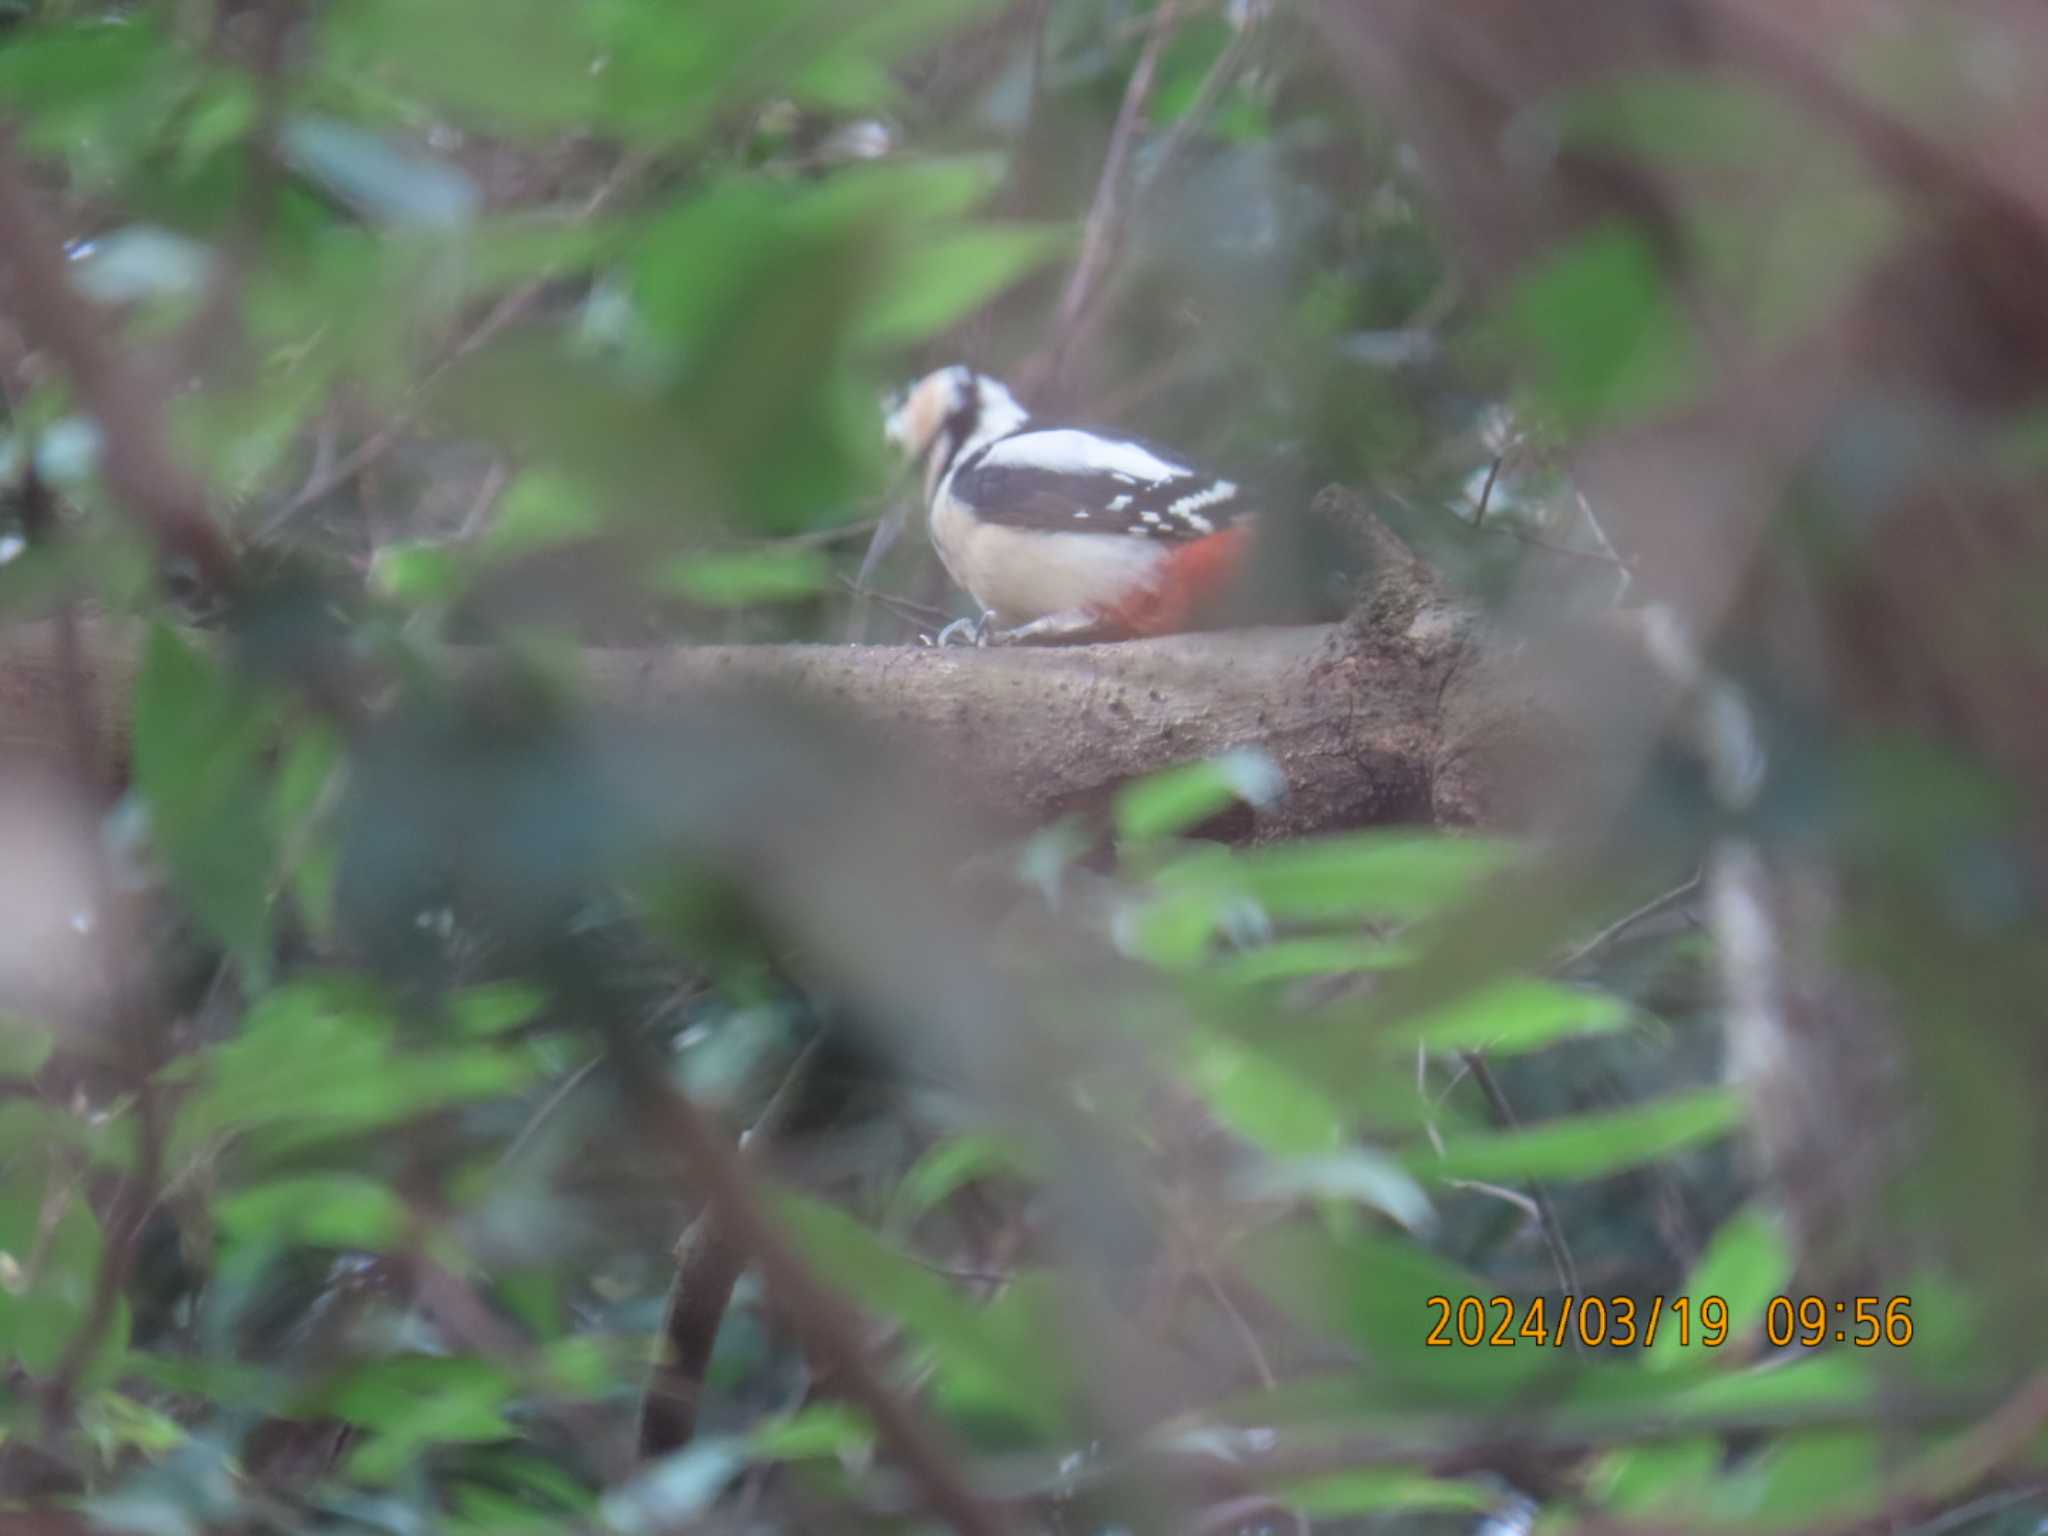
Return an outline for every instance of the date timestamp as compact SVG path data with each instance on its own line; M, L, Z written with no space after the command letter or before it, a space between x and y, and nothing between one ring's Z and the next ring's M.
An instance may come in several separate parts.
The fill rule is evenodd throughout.
M1620 1295L1609 1297L1566 1295L1559 1299L1431 1295L1424 1300L1433 1321L1424 1341L1428 1347L1563 1347L1574 1342L1587 1349L1650 1347L1661 1337L1685 1347L1719 1348L1732 1337L1730 1304L1720 1295L1636 1298ZM1858 1297L1836 1300L1815 1296L1771 1296L1764 1309L1763 1335L1772 1347L1815 1347L1830 1342L1862 1348L1906 1346L1915 1334L1911 1297Z
M1715 1294L1699 1298L1655 1296L1642 1303L1626 1295L1607 1297L1566 1295L1557 1299L1539 1296L1522 1302L1502 1294L1491 1297L1430 1295L1424 1302L1436 1319L1423 1342L1431 1347L1564 1347L1575 1340L1585 1348L1651 1346L1662 1336L1685 1346L1719 1347L1730 1335L1730 1309L1725 1299Z

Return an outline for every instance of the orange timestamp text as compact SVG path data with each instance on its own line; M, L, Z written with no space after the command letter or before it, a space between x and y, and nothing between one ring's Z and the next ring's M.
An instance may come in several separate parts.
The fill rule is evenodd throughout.
M1730 1309L1724 1297L1655 1296L1643 1301L1624 1295L1608 1297L1566 1295L1560 1298L1538 1297L1522 1301L1506 1296L1428 1296L1425 1305L1436 1316L1424 1342L1432 1347L1562 1347L1575 1340L1586 1348L1650 1346L1661 1337L1689 1346L1720 1347L1730 1335Z
M1779 1295L1771 1297L1765 1308L1764 1329L1766 1339L1775 1347L1815 1347L1830 1342L1868 1349L1883 1344L1899 1348L1911 1343L1915 1332L1911 1296L1884 1298L1869 1296L1835 1299L1812 1295L1797 1297Z
M1562 1347L1574 1341L1586 1348L1650 1347L1662 1336L1683 1346L1720 1347L1731 1337L1730 1305L1720 1295L1636 1298L1622 1295L1607 1297L1565 1295L1561 1298L1539 1297L1522 1300L1503 1295L1428 1296L1424 1301L1434 1320L1423 1342L1430 1347ZM1814 1347L1829 1342L1864 1348L1910 1344L1915 1332L1910 1297L1831 1298L1771 1296L1764 1311L1764 1335L1771 1345Z

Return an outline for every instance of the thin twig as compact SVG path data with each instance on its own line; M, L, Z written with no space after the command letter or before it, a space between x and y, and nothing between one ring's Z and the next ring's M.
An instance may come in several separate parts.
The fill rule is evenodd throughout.
M906 1249L902 1255L912 1263L927 1271L965 1284L986 1286L998 1290L1014 1283L1017 1277L1014 1271L977 1268L950 1264Z
M66 755L71 764L74 783L84 788L97 807L102 798L101 771L94 689L87 671L76 593L65 590L55 616L56 672L62 681L63 715ZM47 547L57 542L59 530L55 501L36 466L36 444L31 433L23 442L25 469L21 484L21 523L29 545Z
M797 1330L806 1352L835 1379L842 1392L868 1414L882 1442L922 1491L932 1510L964 1536L998 1536L1010 1527L974 1490L950 1441L886 1381L866 1356L859 1317L837 1292L819 1280L770 1216L739 1153L688 1097L677 1091L641 1042L616 1025L609 1030L611 1053L624 1093L674 1159L682 1176L697 1185L713 1218L729 1232L734 1246L756 1264L778 1311Z
M1471 524L1474 529L1482 529L1490 504L1490 500L1506 456L1505 452L1495 455L1491 461L1488 472L1475 508Z
M861 563L852 582L845 583L856 599L848 615L844 638L849 645L866 642L869 603L877 596L871 590L873 576L900 538L909 520L909 503L903 487L892 495L885 511L874 523Z
M2016 1487L1998 1490L1929 1519L1917 1528L1912 1536L1942 1536L1960 1526L1968 1525L2019 1503L2040 1498L2048 1492L2048 1484L2033 1482Z
M124 1180L106 1223L104 1239L87 1313L72 1335L51 1378L44 1400L45 1420L53 1435L68 1423L81 1377L102 1349L134 1265L147 1219L155 1208L160 1188L166 1125L144 1043L130 1032L129 1047L136 1078L135 1105L136 1162L132 1173Z
M301 490L301 495L307 487L329 475L334 465L340 428L331 413L325 413L314 427L313 458Z
M1254 38L1259 18L1256 12L1235 29L1231 40L1212 63L1189 106L1169 128L1137 192L1136 201L1141 204L1166 184L1166 174L1211 113L1239 70ZM1094 323L1101 308L1112 293L1112 285L1098 278L1071 321L1070 330L1078 335Z
M267 519L256 535L261 540L273 539L298 511L332 493L384 457L417 420L427 391L459 361L481 349L530 310L559 273L552 268L507 293L427 371L413 391L413 400L323 474L311 476L295 495ZM643 152L626 156L597 189L569 217L570 228L590 221L647 166L652 154Z
M44 218L17 150L11 127L0 122L0 261L12 271L13 312L27 337L50 352L70 376L83 402L102 430L103 471L109 486L166 555L188 558L206 584L220 594L235 589L239 565L234 550L209 513L205 488L172 451L167 419L168 389L131 359L106 344L98 313L69 283L61 242Z
M1062 376L1080 324L1109 268L1120 239L1122 218L1122 192L1131 153L1154 91L1159 60L1180 22L1181 0L1159 0L1145 44L1125 90L1084 229L1080 253L1061 299L1046 381L1056 388Z
M1206 73L1190 104L1168 131L1147 174L1145 188L1147 192L1164 184L1166 172L1213 110L1242 64L1257 31L1259 16L1254 12L1235 28L1233 36Z
M301 10L297 0L271 0L257 8L250 72L254 79L255 117L246 140L244 193L234 229L212 269L197 312L171 346L175 372L181 377L195 370L203 360L239 344L240 301L274 218L284 179L278 148L289 87L286 64L287 47Z
M1569 1295L1579 1294L1579 1276L1560 1221L1543 1185L1531 1179L1525 1187L1534 1209L1538 1226L1564 1292ZM1476 1051L1466 1051L1459 1054L1479 1087L1500 1127L1507 1130L1516 1128L1519 1121L1483 1054Z
M464 541L472 539L482 532L485 524L510 478L508 469L502 459L493 459L458 529L457 538Z
M882 522L879 516L831 526L797 534L776 537L763 541L766 547L781 549L793 549L826 547L870 533Z
M1256 1333L1209 1265L1198 1260L1194 1266L1195 1271L1238 1335L1261 1386L1269 1391L1277 1388L1278 1379Z
M1633 580L1633 569L1617 552L1589 501L1582 491L1575 491L1576 500L1585 520L1601 547L1620 572L1620 579L1610 601L1610 605L1618 608L1629 591Z
M418 1298L453 1343L485 1359L534 1374L538 1390L533 1403L595 1466L606 1481L621 1480L630 1472L609 1425L590 1405L565 1395L549 1378L543 1355L524 1330L505 1320L467 1280L449 1270L430 1255L426 1242L418 1240L401 1262ZM421 1233L446 1223L444 1214L421 1224Z
M642 1394L636 1455L644 1461L679 1452L693 1440L713 1349L747 1257L712 1211L707 1210L691 1223L676 1244L674 1274L664 1306L655 1359ZM804 1047L740 1143L743 1157L759 1158L761 1146L782 1132L821 1049L817 1038Z
M1695 871L1686 881L1650 900L1609 925L1554 964L1551 969L1556 972L1568 971L1639 924L1682 902L1700 887L1704 873L1704 868Z
M1506 537L1559 556L1597 563L1625 570L1617 556L1607 551L1582 549L1567 545L1556 543L1505 522L1481 526L1468 522L1467 526L1474 531L1487 535Z
M945 610L864 587L850 577L837 577L840 586L856 596L879 604L907 622L918 625L945 624L951 615Z
M604 1061L602 1054L593 1057L567 1076L535 1110L499 1156L496 1165L501 1170L509 1166L543 1126Z

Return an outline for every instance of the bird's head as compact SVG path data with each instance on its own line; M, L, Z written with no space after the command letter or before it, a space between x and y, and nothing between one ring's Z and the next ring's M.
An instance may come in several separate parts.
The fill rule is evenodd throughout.
M1028 420L1028 414L1002 382L958 364L932 371L884 402L884 436L913 463L924 463L936 453L939 466L948 463L970 444L984 442L1016 430Z

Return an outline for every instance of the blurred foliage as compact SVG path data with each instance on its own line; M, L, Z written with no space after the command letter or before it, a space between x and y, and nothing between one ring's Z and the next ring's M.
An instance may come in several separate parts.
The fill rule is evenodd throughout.
M1531 1492L1555 1511L1766 1529L1868 1515L1887 1463L1941 1447L1867 1418L1880 1387L1965 1384L1966 1309L1920 1296L1912 1351L1772 1350L1762 1319L1793 1273L1785 1239L1734 1166L1701 938L1682 904L1538 973L1490 973L1418 1010L1386 1002L1455 940L1455 915L1531 855L1497 840L1392 829L1243 849L1198 837L1217 813L1276 793L1277 770L1252 752L1131 785L1106 817L1043 829L958 877L1000 942L956 963L895 914L954 908L813 852L886 775L773 704L660 732L591 716L567 662L570 642L836 637L861 536L888 496L874 408L880 389L936 361L1007 362L1041 344L1151 13L1125 1L337 0L325 5L21 0L0 8L0 102L69 218L79 285L119 314L124 345L179 347L178 440L283 596L197 643L97 479L98 431L48 370L11 381L0 469L65 497L64 538L9 548L0 593L12 620L77 596L149 623L106 932L152 981L0 1017L0 1502L60 1498L117 1529L670 1530L740 1498L780 1529L911 1520L870 1421L807 1371L750 1283L722 1332L706 1433L674 1458L622 1463L688 1199L616 1073L635 1041L675 1086L744 1124L815 1035L835 1048L776 1166L775 1216L809 1262L887 1332L886 1377L954 1431L971 1484L1051 1530L1122 1529L1155 1489L1209 1468L1265 1502L1226 1529L1457 1530ZM1427 559L1467 594L1601 610L1622 572L1559 467L1558 434L1682 401L1704 365L1656 262L1623 230L1589 234L1490 313L1467 300L1422 219L1406 150L1358 109L1293 7L1194 7L1161 58L1151 134L1134 159L1130 245L1068 391L1081 403L1261 479L1283 510L1329 480L1364 486ZM1516 1323L1572 1290L1648 1316L1677 1297L1726 1301L1619 1349L1526 1334L1516 1349L1434 1345L1431 1298L1513 1297ZM1588 103L1572 131L1678 156L1768 129L1706 87L1660 81L1653 96ZM1027 994L1051 1045L992 1044L1052 1080L1004 1098L945 1069L944 1039L988 1030L1003 1007L929 1008L948 967ZM1832 213L1825 238L1788 228L1756 324L1791 328L1827 295L1841 247ZM317 684L339 658L385 667L393 695L374 720L337 718ZM795 918L794 885L841 904L845 943ZM894 1012L932 1032L882 1070ZM1840 179L1862 253L1886 228ZM1520 1421L1537 1464L1487 1462ZM1530 395L1503 382L1507 348L1534 363ZM1638 870L1641 898L1684 879L1684 867ZM1086 1125L1088 1166L1047 1104ZM857 977L842 949L891 941Z

